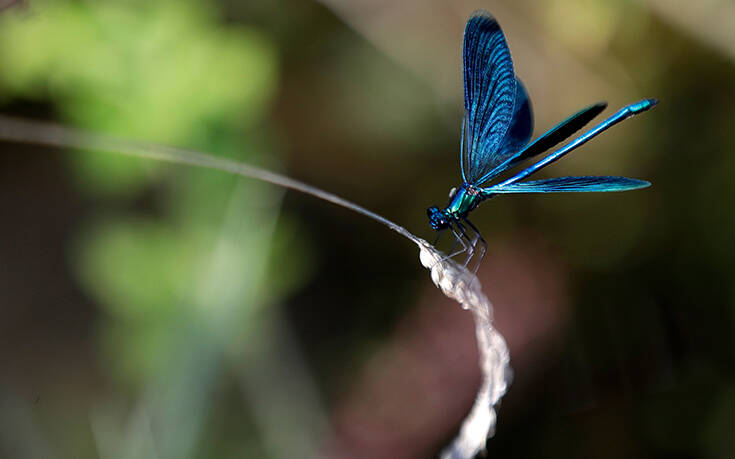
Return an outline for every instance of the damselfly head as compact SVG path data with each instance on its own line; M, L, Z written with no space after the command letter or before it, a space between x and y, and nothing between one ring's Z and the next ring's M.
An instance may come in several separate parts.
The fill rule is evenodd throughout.
M448 215L437 207L433 206L427 209L427 214L429 221L431 227L435 230L439 231L448 228L450 224L450 219Z

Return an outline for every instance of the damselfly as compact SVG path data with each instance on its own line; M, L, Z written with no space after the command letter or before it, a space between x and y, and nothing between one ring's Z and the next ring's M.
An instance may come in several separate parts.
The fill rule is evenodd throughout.
M477 12L469 19L465 29L463 51L464 95L465 112L462 125L461 162L462 186L450 190L450 202L443 210L433 206L426 210L431 227L439 232L437 241L443 230L449 229L455 235L455 244L449 251L450 257L467 252L465 264L471 259L478 245L479 260L484 255L487 245L477 228L467 218L468 214L482 202L499 194L518 193L579 192L601 192L630 190L650 186L649 182L625 177L597 176L563 177L530 181L520 181L557 160L617 123L651 108L658 102L654 99L647 99L627 106L571 142L508 179L491 183L502 173L562 142L583 127L606 108L606 103L597 103L581 110L560 123L531 143L533 120L529 99L524 87L514 73L510 52L503 33L495 18L485 12ZM451 253L457 245L462 246L458 251Z

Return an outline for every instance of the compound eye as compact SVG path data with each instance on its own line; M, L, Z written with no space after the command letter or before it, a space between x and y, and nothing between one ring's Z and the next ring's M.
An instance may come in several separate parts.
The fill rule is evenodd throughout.
M454 187L450 190L449 195L449 199L451 199L455 196L457 192L457 188L455 187Z

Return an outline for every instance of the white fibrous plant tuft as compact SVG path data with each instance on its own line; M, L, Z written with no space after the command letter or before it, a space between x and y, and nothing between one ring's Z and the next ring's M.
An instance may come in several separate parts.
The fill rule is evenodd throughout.
M465 309L472 312L475 324L478 348L483 379L473 407L463 423L458 436L454 440L442 453L442 459L459 459L472 458L479 452L484 449L487 438L493 435L496 421L495 407L506 391L510 379L509 352L504 337L492 326L492 305L482 291L479 279L464 266L447 257L425 241L421 240L418 244L420 251L419 257L423 266L430 270L432 280L446 296L456 301Z

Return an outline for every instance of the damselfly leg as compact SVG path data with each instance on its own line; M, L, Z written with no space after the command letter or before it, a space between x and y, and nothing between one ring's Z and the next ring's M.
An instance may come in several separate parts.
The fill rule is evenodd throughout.
M477 255L477 262L472 271L474 273L476 273L483 258L486 253L487 249L487 243L477 228L472 222L466 219L464 221L476 235L473 246L473 250Z
M465 242L467 243L468 250L467 251L467 255L464 261L463 265L467 267L467 265L474 254L475 245L476 241L476 236L474 240L469 236L468 231L464 225L460 221L456 221L455 223L463 237Z
M447 226L451 231L454 237L451 245L447 250L439 249L438 244L445 230L443 229L439 231L434 241L433 246L439 250L443 251L445 254L443 260L454 257L468 251L470 245L470 241L462 235L454 225Z
M442 235L445 230L444 229L440 229L442 230L437 231L437 235L432 245L435 247L436 247Z
M456 256L471 250L471 247L465 236L456 230L454 226L450 226L451 229L455 237L455 241L451 247L447 252L447 256L444 258L452 258ZM458 244L462 247L456 250L455 249Z
M471 272L476 273L483 258L486 252L487 244L477 228L472 223L465 219L463 222L457 222L457 224L469 245L468 254L464 262L464 266L468 268ZM471 265L470 263L474 258L476 261ZM470 228L465 227L463 223L467 224Z
M451 231L454 237L452 245L444 253L447 255L442 259L453 258L466 253L464 260L460 263L475 274L487 250L487 243L480 233L476 226L466 219L463 221L453 221L448 227ZM442 230L438 233L433 245L436 247L442 235L445 230ZM476 258L476 262L470 265L470 261Z
M464 252L468 249L463 242L458 236L455 231L455 236L454 241L451 247L447 251L447 258L451 258ZM461 248L457 249L457 245L461 245Z

